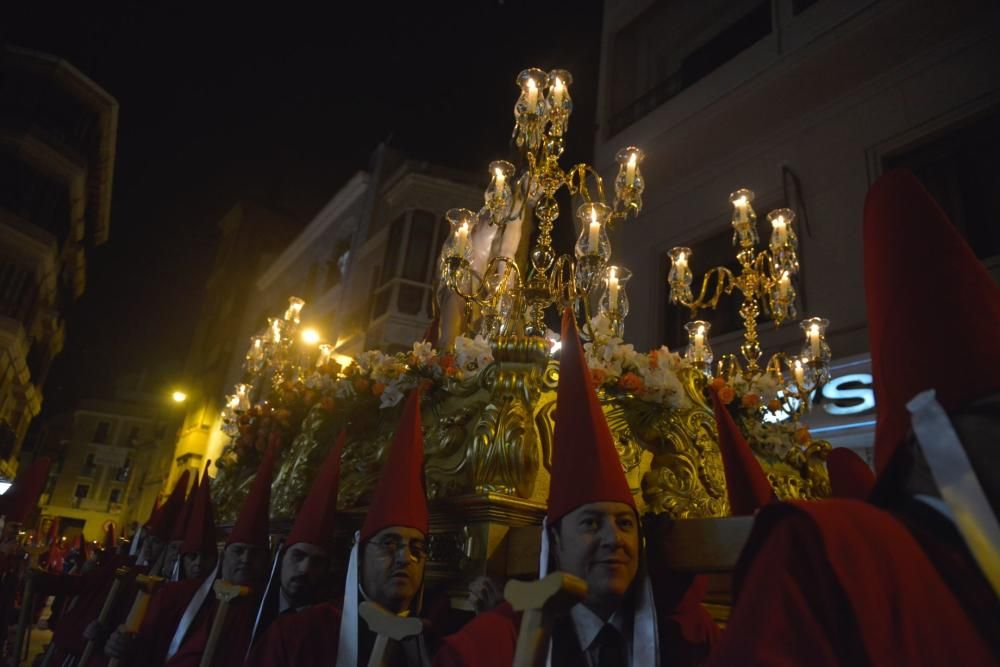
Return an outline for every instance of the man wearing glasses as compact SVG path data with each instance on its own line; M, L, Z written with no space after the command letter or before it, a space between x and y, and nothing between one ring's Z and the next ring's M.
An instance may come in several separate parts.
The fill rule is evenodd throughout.
M423 443L420 418L420 391L415 389L409 397L385 462L370 506L351 552L346 579L343 606L330 603L316 604L298 613L279 618L269 629L251 654L248 665L275 666L289 665L326 667L333 662L340 667L367 665L374 650L384 650L383 664L392 666L421 667L430 663L422 634L399 641L381 640L358 613L359 604L368 601L390 615L403 616L418 615L421 606L429 519L423 473Z

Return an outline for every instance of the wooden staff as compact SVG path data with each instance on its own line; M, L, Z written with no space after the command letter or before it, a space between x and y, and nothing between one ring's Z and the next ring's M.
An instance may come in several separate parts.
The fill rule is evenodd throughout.
M553 625L556 619L567 612L587 595L587 583L581 579L565 572L553 572L543 579L531 582L512 580L506 585L504 595L515 611L523 611L516 648L513 667L544 667L547 661L549 647Z
M136 634L140 629L152 596L158 588L165 580L161 577L138 575L135 580L139 590L127 617L123 629L124 634ZM111 658L108 663L108 667L117 667L120 661L116 658Z
M381 667L385 658L389 640L401 641L406 638L419 635L423 629L423 623L419 618L409 617L404 617L392 614L375 604L365 601L360 604L358 610L359 615L364 619L370 629L377 635L370 658L368 662L368 667Z
M121 567L116 569L114 579L106 597L97 619L98 624L101 628L106 624L117 600L121 587L123 579L130 574L131 569L127 567ZM97 645L97 639L89 639L82 654L78 664L82 666L87 665Z
M229 605L235 598L247 596L251 590L247 587L234 584L220 579L214 582L214 591L219 602L207 642L200 663L200 667L207 667L211 665L220 636L223 628Z

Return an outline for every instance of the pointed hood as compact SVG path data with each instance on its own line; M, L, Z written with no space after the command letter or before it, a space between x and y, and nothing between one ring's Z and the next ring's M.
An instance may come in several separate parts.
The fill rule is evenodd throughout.
M190 491L177 518L174 522L170 537L170 541L179 541L183 540L190 517L192 508L199 485L198 471L195 471L194 478Z
M83 561L87 561L89 557L87 545L83 532L81 531L78 535L75 543L73 549L79 552Z
M184 470L174 487L173 491L168 498L158 510L154 510L153 514L145 526L150 534L165 542L169 540L174 525L183 507L190 474L188 470Z
M719 439L719 447L725 474L731 515L752 515L761 507L775 500L773 490L765 474L729 411L720 399L715 389L710 389Z
M47 457L42 457L32 462L16 479L13 485L5 495L8 499L5 510L7 514L7 522L22 524L29 519L32 512L37 506L41 494L45 487L52 461Z
M58 531L61 517L54 517L50 523L49 530L47 535L46 544L51 547L57 543L59 538L58 535Z
M830 480L833 497L861 500L867 500L871 493L875 483L875 477L872 471L859 455L852 450L845 447L836 447L828 455L826 464Z
M115 551L117 546L115 524L113 523L109 523L105 530L103 545L103 549L107 552L111 552Z
M550 525L583 504L606 501L620 502L635 508L635 502L628 485L614 441L594 388L572 312L567 307L562 320L562 342L552 451L551 474L547 519Z
M300 508L293 526L285 541L286 548L298 543L307 543L323 547L332 554L337 508L337 500L343 448L346 440L346 433L342 430L311 487L309 494Z
M276 445L272 445L267 450L261 462L236 522L226 541L226 545L237 543L251 544L267 549L269 544L270 493L277 449Z
M901 169L883 174L870 188L864 206L864 263L868 326L876 404L875 466L880 475L910 430L910 417L905 405L918 394L933 387L942 407L950 413L976 398L1000 389L1000 289L930 195L911 172ZM929 315L928 304L947 304L944 313ZM970 363L956 362L954 352Z
M194 500L180 551L181 554L194 553L207 554L217 552L216 528L211 497L211 480L207 473L212 460L207 460L202 482L193 493Z
M409 395L383 467L368 511L360 533L360 541L364 542L386 527L403 526L416 529L428 536L429 530L429 513L427 503L423 465L424 457L424 447L420 409L421 390L417 387Z

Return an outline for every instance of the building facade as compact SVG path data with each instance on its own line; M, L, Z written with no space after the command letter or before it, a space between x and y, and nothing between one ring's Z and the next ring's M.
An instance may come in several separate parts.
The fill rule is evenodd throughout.
M50 455L54 462L48 483L39 501L41 526L52 520L58 520L60 534L72 537L81 531L87 540L102 540L107 524L114 524L117 536L125 529L131 532L148 517L157 498L164 489L171 469L173 447L179 415L176 407L169 405L160 394L146 391L141 375L120 381L113 400L85 399L70 413L55 417L43 426L32 456Z
M104 243L108 238L117 127L118 104L114 98L64 60L48 55L7 46L0 50L0 477L12 477L28 425L41 409L44 383L53 358L61 351L65 335L63 312L68 303L82 294L86 284L86 249Z
M614 154L621 145L637 145L646 152L643 168L647 183L641 217L616 230L615 260L633 270L627 337L639 347L686 344L682 326L691 317L686 310L668 304L668 251L675 246L690 247L696 288L704 271L716 265L735 265L728 194L744 186L753 190L764 243L769 236L764 214L785 205L796 212L802 267L797 283L799 315L829 317L828 339L834 354L834 382L807 420L819 435L869 455L874 426L863 285L861 234L863 201L869 185L887 168L909 166L940 201L994 275L1000 275L1000 210L991 194L1000 183L1000 171L993 156L1000 147L1000 17L995 2L926 2L899 0L716 0L700 2L629 0L605 4L595 163L602 173L614 173ZM735 297L716 312L698 314L711 322L715 353L736 352L742 335ZM762 325L764 352L798 352L803 343L800 327Z

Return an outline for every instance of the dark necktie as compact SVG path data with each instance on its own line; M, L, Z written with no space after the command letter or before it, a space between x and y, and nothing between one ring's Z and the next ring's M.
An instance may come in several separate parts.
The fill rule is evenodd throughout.
M626 667L626 652L623 638L621 634L615 627L610 624L605 624L597 636L596 641L598 649L598 667Z

